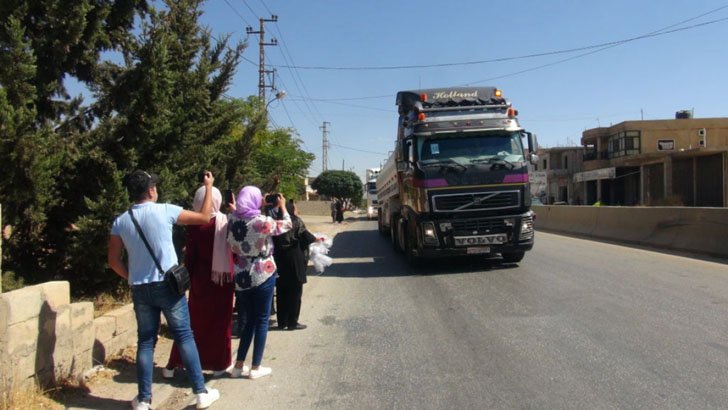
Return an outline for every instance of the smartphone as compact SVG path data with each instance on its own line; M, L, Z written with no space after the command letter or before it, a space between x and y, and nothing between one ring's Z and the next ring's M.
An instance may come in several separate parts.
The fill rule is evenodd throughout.
M226 189L224 192L224 200L226 204L233 203L234 201L234 195L232 190L230 189Z

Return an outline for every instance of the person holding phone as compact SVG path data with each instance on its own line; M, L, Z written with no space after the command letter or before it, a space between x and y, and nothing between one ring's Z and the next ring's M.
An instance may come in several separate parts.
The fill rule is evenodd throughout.
M233 254L233 266L238 316L247 318L241 334L235 365L231 372L231 377L247 376L250 380L272 374L272 368L261 366L268 330L271 307L276 280L276 265L273 256L273 246L272 237L283 234L292 228L292 220L285 207L285 198L279 194L275 206L281 214L281 219L276 219L262 213L265 203L260 189L254 186L246 186L238 193L235 210L229 217L227 240ZM244 364L251 343L253 343L253 352L250 369Z
M198 211L185 210L176 205L157 203L159 177L142 170L137 170L123 178L132 204L129 210L118 216L113 222L108 242L107 261L112 270L129 283L137 324L137 351L136 358L138 395L131 401L132 408L136 410L147 410L151 408L152 393L153 355L160 324L160 314L164 314L175 341L180 347L181 357L196 396L198 409L207 408L220 398L219 390L205 386L197 348L191 328L187 299L173 291L157 268L148 248L141 239L129 212L133 212L155 255L159 255L159 261L163 272L178 263L172 236L173 225L203 225L209 222L212 210L212 189L214 178L210 172L205 172L203 180L203 197ZM124 261L124 250L129 261Z
M234 287L231 266L232 255L226 239L228 220L227 215L220 212L223 198L219 190L212 186L212 203L210 219L206 224L188 227L185 251L185 264L190 273L191 283L189 294L189 306L191 325L198 350L202 369L213 371L213 376L222 376L231 366L231 352L233 297ZM168 362L162 372L163 378L172 378L176 368L183 368L179 347L175 342L172 348ZM192 207L196 211L202 207L206 187L201 187L196 191ZM234 198L227 202L229 207L234 207Z

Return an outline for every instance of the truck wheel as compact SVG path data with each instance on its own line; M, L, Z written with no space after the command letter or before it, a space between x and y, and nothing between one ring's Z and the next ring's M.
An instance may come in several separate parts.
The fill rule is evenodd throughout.
M409 229L404 233L405 249L404 251L408 264L413 267L421 267L423 264L422 259L414 254L414 249L416 246L416 238L410 234Z
M398 249L403 252L406 250L407 244L407 233L408 229L405 220L400 218L398 221L397 230Z
M380 213L379 211L377 219L378 225L378 230L381 235L386 235L388 230L384 227L382 219L383 217L380 210Z
M510 263L515 263L519 262L523 259L525 255L525 251L517 251L519 252L514 252L502 253L503 262Z
M399 215L395 214L391 216L389 232L390 230L390 237L392 244L392 248L396 251L400 251L398 244L398 225Z

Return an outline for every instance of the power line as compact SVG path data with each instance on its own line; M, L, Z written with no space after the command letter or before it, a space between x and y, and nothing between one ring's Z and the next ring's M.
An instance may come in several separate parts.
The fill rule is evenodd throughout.
M412 69L437 68L457 66L476 65L490 63L501 62L532 58L571 53L580 51L610 47L649 38L656 37L718 23L728 20L727 17L670 30L663 30L625 39L580 47L568 49L529 54L520 56L504 57L482 60L461 62L419 65L377 66L352 66L348 67L340 66L306 66L284 65L277 66L283 68L292 68L304 70L321 70L354 71L391 70ZM705 14L709 14L728 6L727 5Z
M241 0L244 5L248 8L253 15L253 16L257 16L258 15L250 6L245 0ZM272 14L274 13L269 13Z
M354 151L379 155L384 156L388 155L385 153L372 151L355 148L331 143L330 145Z
M227 5L232 9L234 13L248 25L250 25L250 23L239 13L237 9L233 7L233 5L228 1L230 0L224 0Z

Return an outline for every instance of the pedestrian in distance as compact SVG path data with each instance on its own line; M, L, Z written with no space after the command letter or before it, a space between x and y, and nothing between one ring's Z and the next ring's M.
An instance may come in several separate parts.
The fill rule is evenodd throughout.
M245 324L242 331L235 365L231 372L231 377L247 376L250 380L272 374L272 368L261 366L269 325L269 319L276 278L276 265L273 256L273 237L283 234L292 228L291 218L286 209L283 195L277 195L275 205L282 219L276 219L261 213L265 204L260 189L253 186L245 186L238 195L234 211L229 218L227 239L233 254L233 266L238 316L245 316ZM253 353L250 369L244 364L251 344L253 342Z
M336 209L337 201L336 197L333 197L330 204L331 214L332 219L332 223L336 223L337 219L337 213Z
M292 229L284 234L274 237L274 256L279 276L276 283L277 320L277 329L298 330L305 329L306 325L299 323L303 285L307 280L306 274L307 262L306 252L310 244L316 242L317 238L307 230L303 221L298 215L294 200L289 200L286 205L287 210L292 220Z
M344 203L343 199L338 199L336 202L335 208L336 216L336 222L341 223L343 222L344 207Z
M205 386L197 349L190 325L190 318L186 297L173 291L156 265L154 254L164 272L178 263L172 236L173 225L202 225L209 222L212 208L211 200L214 178L210 172L205 172L203 178L205 190L202 206L199 212L185 210L174 204L159 204L157 187L159 177L138 169L126 177L124 181L132 204L129 210L118 216L113 223L108 243L107 259L112 271L129 282L137 324L137 374L138 394L132 401L132 408L136 410L151 409L152 395L153 352L160 324L160 314L164 314L169 328L180 351L181 357L196 398L197 409L206 409L220 397L219 391ZM144 243L132 218L136 219L140 230L147 239L151 250ZM127 264L121 259L124 249L128 256Z
M202 370L213 370L213 376L222 376L231 366L231 350L233 299L234 285L231 270L231 253L227 241L227 215L219 212L223 199L219 189L212 187L212 198L211 218L206 224L187 227L187 238L185 248L185 265L190 272L191 286L189 292L189 306L191 325L199 354ZM178 344L174 342L166 368L162 369L163 378L173 378L175 368L182 368L183 364ZM196 191L192 208L198 213L202 208L207 188L203 186Z

